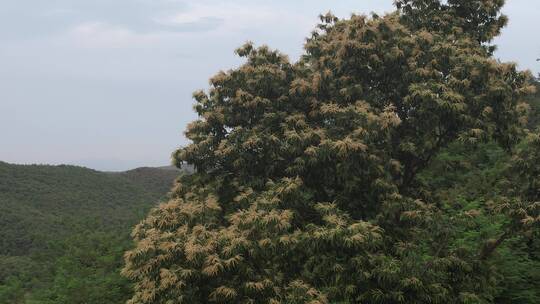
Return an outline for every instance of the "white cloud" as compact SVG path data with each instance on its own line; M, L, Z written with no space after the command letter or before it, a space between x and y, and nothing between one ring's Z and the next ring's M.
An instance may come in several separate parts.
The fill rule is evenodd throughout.
M41 13L45 17L61 17L77 13L77 11L73 9L67 8L54 8L50 9L47 9Z
M184 11L155 18L154 21L160 24L170 26L182 26L206 22L210 20L220 20L222 25L214 29L224 32L236 31L263 27L267 28L276 27L281 27L286 24L293 24L297 27L311 27L313 22L308 18L267 6L259 5L239 5L230 3L210 4L199 4L193 5Z
M271 35L287 35L293 33L298 33L303 36L313 29L316 19L298 15L297 13L284 11L264 5L211 4L200 3L194 4L183 10L170 13L157 13L148 17L149 22L155 24L143 32L127 25L121 25L110 22L98 21L79 23L67 31L67 38L80 47L89 48L121 48L137 46L147 46L180 39L189 39L185 41L200 42L206 36L206 40L224 36L233 37L242 37L240 44L247 39L257 39L246 33L255 33Z
M113 25L101 22L89 22L77 25L69 31L68 35L78 46L93 48L120 48L140 44L146 44L154 42L157 38L151 34L139 34L127 28Z

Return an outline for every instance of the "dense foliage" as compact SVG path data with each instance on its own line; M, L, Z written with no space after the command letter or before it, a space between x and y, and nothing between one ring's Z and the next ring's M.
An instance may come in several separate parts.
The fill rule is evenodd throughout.
M529 73L517 71L515 65L494 60L491 42L507 21L500 13L503 0L398 0L396 12L382 16L357 16L342 21L328 13L306 43L304 56L294 64L286 56L265 46L258 48L249 43L236 51L247 62L238 68L212 77L210 91L195 93L196 110L200 118L189 126L186 135L193 143L173 154L177 164L193 164L198 172L180 179L168 202L155 209L132 232L138 246L126 253L123 274L135 282L135 291L130 304L227 303L537 303L539 298L538 273L538 230L539 218L538 132L527 134L528 99L535 90Z
M122 266L122 253L132 245L129 236L131 226L144 217L145 213L170 189L172 182L179 173L175 171L149 168L141 168L121 173L103 173L84 168L69 166L13 165L0 162L0 304L33 303L37 304L80 303L110 304L126 302L131 290L129 282L120 276L119 270Z

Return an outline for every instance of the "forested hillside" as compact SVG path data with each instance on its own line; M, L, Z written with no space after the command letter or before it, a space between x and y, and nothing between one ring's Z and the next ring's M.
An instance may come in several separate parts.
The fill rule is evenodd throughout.
M341 19L328 12L306 39L303 52L295 63L278 50L248 42L236 50L244 63L210 77L208 89L194 92L196 120L188 125L184 134L190 142L171 154L176 168L189 168L189 175L172 167L142 168L120 173L102 172L71 166L13 165L0 162L0 304L259 304L399 304L540 304L540 82L531 72L497 58L495 41L509 20L503 13L504 0L394 0L395 11L382 14L356 15Z
M131 245L129 234L133 225L143 218L144 214L161 199L165 197L180 171L163 168L141 168L119 173L107 173L74 166L14 165L0 162L0 303L123 303L130 295L129 283L119 275L123 251Z

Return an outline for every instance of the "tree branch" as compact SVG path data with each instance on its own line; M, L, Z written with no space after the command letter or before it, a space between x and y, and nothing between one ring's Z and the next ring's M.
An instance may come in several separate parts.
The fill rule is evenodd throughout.
M505 240L509 237L510 237L511 233L507 231L500 236L496 240L488 241L484 247L480 255L480 260L487 260L495 251L502 243Z

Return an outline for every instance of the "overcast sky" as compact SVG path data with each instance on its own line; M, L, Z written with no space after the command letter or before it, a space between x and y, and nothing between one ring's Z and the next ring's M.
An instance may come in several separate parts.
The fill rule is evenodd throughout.
M220 1L198 0L0 0L0 160L15 163L78 164L101 170L122 170L140 166L157 166L170 164L170 154L176 147L188 143L183 135L186 124L196 118L192 110L192 91L208 87L208 78L220 70L236 66L241 62L232 51L248 40L280 49L295 60L301 52L304 40L316 23L318 14L330 10L340 17L347 17L352 13L384 12L392 9L392 0L282 0L276 1L236 0ZM499 50L497 54L502 60L518 62L521 68L540 73L540 64L534 60L540 56L540 41L538 34L540 11L540 0L509 0L505 12L510 18L510 24L498 40Z

